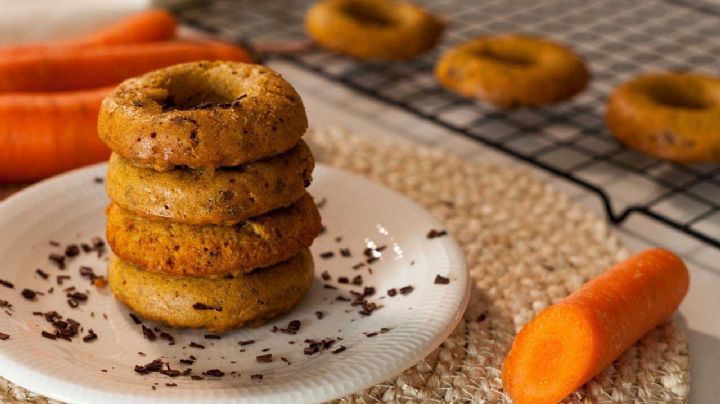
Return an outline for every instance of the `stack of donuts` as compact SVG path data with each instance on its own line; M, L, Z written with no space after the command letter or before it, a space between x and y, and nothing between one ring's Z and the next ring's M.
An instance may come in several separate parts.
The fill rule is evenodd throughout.
M229 62L194 62L162 69L125 81L104 99L99 116L99 136L112 150L107 177L107 190L112 202L107 209L107 239L113 251L108 270L108 281L115 296L144 318L174 326L222 331L245 325L255 326L296 306L311 286L314 270L309 247L322 229L318 208L305 188L311 183L314 160L309 148L301 139L307 128L307 119L300 95L278 74L263 66Z

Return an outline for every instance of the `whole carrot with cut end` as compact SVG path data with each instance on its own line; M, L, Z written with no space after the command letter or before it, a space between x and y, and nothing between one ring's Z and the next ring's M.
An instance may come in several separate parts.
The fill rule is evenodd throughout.
M245 50L239 47L220 42L167 41L133 44L71 49L65 51L33 55L25 55L14 58L0 60L0 92L11 92L62 91L95 88L120 82L125 79L157 69L180 63L201 60L228 60L250 62L251 58Z
M111 152L100 140L97 134L97 116L102 99L111 91L112 87L73 92L18 94L0 94L0 183L35 181L83 165L106 160Z
M560 302L544 310L521 330L517 336L504 363L502 375L504 387L516 404L547 404L559 402L608 366L634 343L673 314L680 304L688 289L689 277L687 269L679 257L669 251L661 249L651 249L627 259L589 282Z
M43 43L36 43L3 47L0 47L0 59L29 55L37 55L49 52L61 52L68 49L75 48L124 44L170 40L176 36L177 22L174 16L167 11L155 9L137 13L123 19L101 30L85 35L58 41Z

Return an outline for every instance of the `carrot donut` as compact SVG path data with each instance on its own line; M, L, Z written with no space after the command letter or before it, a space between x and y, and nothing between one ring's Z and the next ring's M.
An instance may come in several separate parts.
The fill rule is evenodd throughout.
M402 60L415 57L433 48L441 37L445 24L439 19L423 9L408 2L395 0L320 0L311 7L306 16L306 30L313 39L325 48L361 59Z
M201 170L175 170L160 172L147 168L136 167L131 162L117 154L112 155L109 162L106 184L108 194L115 204L138 215L165 219L188 224L221 224L230 225L275 209L288 206L302 198L305 193L305 188L311 181L314 162L311 150L301 140L293 149L278 156L236 167L219 169L210 174Z
M309 247L321 231L321 218L311 196L307 193L301 200L287 208L279 209L231 226L209 225L197 226L149 219L137 216L113 204L107 210L108 221L106 230L108 242L116 256L150 271L183 276L194 276L213 277L250 272L255 269L271 265L289 258L300 250Z
M450 50L441 57L435 68L435 76L446 87L462 95L483 100L500 107L510 108L521 105L534 106L555 103L571 97L585 88L589 80L589 73L581 58L571 50L561 45L544 39L519 35L501 35L473 39Z
M653 73L638 76L616 88L609 99L606 111L606 125L616 138L628 146L661 159L682 162L720 162L720 78L697 74L685 73Z
M303 104L297 92L276 72L263 66L233 62L211 62L203 61L177 65L155 71L124 81L103 100L99 114L98 130L101 139L115 152L139 165L165 171L179 165L195 168L212 169L223 166L235 166L285 152L295 145L307 129L307 120Z
M111 256L108 269L108 283L115 296L143 318L162 322L174 327L193 328L204 328L210 331L223 331L242 326L259 326L271 318L288 311L300 302L312 285L314 274L313 258L308 249L304 249L287 261L243 275L216 279L182 277L155 273L144 270L115 256Z

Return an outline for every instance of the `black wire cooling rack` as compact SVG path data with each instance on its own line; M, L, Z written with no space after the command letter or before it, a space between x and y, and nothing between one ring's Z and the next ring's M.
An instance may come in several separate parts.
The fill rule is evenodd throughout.
M720 73L720 16L713 6L681 1L655 0L634 1L618 0L591 1L581 0L472 0L446 1L419 1L429 9L448 18L449 27L441 45L431 53L411 62L399 63L360 62L315 48L296 53L267 55L271 58L281 58L362 93L388 103L562 177L594 192L601 198L610 221L620 223L633 214L645 215L720 249L720 164L683 165L668 163L642 155L624 147L614 140L603 125L604 105L608 94L617 84L640 72L655 70L689 70L714 74ZM475 36L505 32L518 32L549 37L568 44L581 54L590 66L594 78L589 88L569 102L545 108L500 110L455 95L442 88L432 76L433 63L446 48ZM224 39L251 43L305 39L302 22L304 14L312 1L244 1L216 0L208 2L187 2L175 9L182 21Z

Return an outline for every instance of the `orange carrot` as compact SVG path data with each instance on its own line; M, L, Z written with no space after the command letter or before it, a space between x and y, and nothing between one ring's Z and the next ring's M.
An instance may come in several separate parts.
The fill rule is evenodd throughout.
M175 37L177 26L176 20L169 12L162 10L148 10L129 16L106 28L86 35L53 42L28 44L5 47L0 47L0 60L30 54L38 55L47 52L62 51L73 48L125 44L169 40Z
M502 376L505 389L517 404L534 404L557 403L604 369L640 338L670 317L679 306L688 289L689 278L687 270L681 259L669 251L661 249L652 249L625 260L589 282L563 300L544 310L521 330L517 336L504 363Z
M105 88L63 93L0 94L0 183L33 181L77 167L107 159L110 151L97 137L97 118L101 100L112 90L111 86Z
M61 52L46 53L37 55L25 55L10 59L0 60L0 92L62 91L95 88L117 83L127 78L160 68L180 63L201 60L223 60L250 61L251 59L244 49L229 44L218 42L201 42L167 41L158 42L71 49Z

